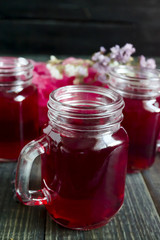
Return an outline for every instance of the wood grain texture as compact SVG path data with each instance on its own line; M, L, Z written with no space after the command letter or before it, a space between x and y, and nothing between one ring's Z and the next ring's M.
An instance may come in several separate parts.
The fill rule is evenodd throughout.
M147 186L149 190L156 207L160 215L160 153L158 153L156 157L155 163L154 164L150 169L148 169L142 173Z
M127 176L126 187L126 192L124 204L122 208L118 214L105 226L94 230L88 231L79 231L69 230L62 227L57 224L47 215L46 230L45 239L48 240L54 239L58 240L65 239L63 240L76 239L85 239L92 240L90 239L111 240L157 240L160 235L160 219L150 195L142 177L141 174L136 174Z
M48 0L46 1L38 0L40 1L34 0L32 2L32 4L28 4L28 2L24 1L18 1L20 0L12 1L9 0L5 1L1 1L0 6L0 17L3 18L10 18L10 19L14 18L42 19L49 19L86 20L103 20L107 21L111 20L116 21L116 20L121 21L130 21L132 20L136 22L140 20L144 21L149 20L154 17L158 17L159 13L160 3L157 1L149 0L151 1L137 1L139 0L132 1L118 0L102 1L104 0L98 1L58 1L60 2Z
M38 54L66 54L70 55L91 54L99 49L101 45L105 46L107 50L115 44L123 45L127 42L133 43L137 50L136 55L156 56L160 56L160 33L159 29L160 15L160 2L157 0L125 1L127 0L100 0L75 1L73 0L65 1L45 0L47 1L38 0L34 0L30 3L23 0L17 0L13 1L8 0L0 2L0 52L2 55L11 54L9 55L29 53Z
M0 20L0 27L1 31L0 38L0 50L1 54L13 53L13 52L21 54L39 54L37 53L55 55L59 54L68 55L79 54L90 55L94 53L92 52L98 51L100 46L103 45L107 47L117 43L117 42L121 45L125 44L127 40L129 42L136 40L134 36L134 26L127 24L121 26L114 24L102 23L104 24L94 23L73 22L57 21L32 21L20 20L22 21L15 20L11 21L7 20L4 21ZM124 42L124 34L126 38Z
M156 162L152 167L141 174L142 173L127 175L125 197L124 205L116 216L106 225L100 228L89 231L75 231L64 228L55 223L47 213L43 207L30 207L24 206L13 199L13 184L11 184L14 178L15 163L0 163L0 240L10 240L11 238L15 240L90 240L94 239L107 240L160 240L160 216L159 212L160 208L159 203L159 196L160 170L159 166L160 156L157 154ZM37 168L39 165L38 158L33 169L33 173L36 172L36 179L38 174ZM33 175L31 180L34 180ZM156 189L158 189L158 194L156 190Z
M44 208L38 207L40 208L34 207L28 207L24 206L13 199L13 186L11 183L13 180L13 172L15 168L15 163L0 163L0 240L10 240L11 237L15 240L43 240L44 238L44 228L45 216L45 212Z

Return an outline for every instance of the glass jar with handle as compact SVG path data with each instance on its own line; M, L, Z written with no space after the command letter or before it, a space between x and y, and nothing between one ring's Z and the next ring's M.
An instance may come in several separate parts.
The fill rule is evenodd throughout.
M60 88L52 92L48 104L48 111L49 121L48 125L44 130L44 135L25 146L20 155L18 163L16 178L16 192L19 199L26 205L39 205L44 204L51 217L58 223L68 228L86 230L102 226L108 222L122 206L124 195L125 181L128 151L128 137L126 132L121 126L121 122L123 118L122 110L125 105L121 96L111 90L94 86L78 86L68 86ZM29 184L29 177L33 162L38 155L41 160L41 176L42 188L38 191L32 191L28 188Z

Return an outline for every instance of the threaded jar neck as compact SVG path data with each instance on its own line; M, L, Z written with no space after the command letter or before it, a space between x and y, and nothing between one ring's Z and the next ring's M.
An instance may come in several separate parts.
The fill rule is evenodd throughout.
M21 57L15 58L17 57L0 57L0 86L14 86L26 84L31 81L33 74L33 66L30 60Z
M121 65L111 69L109 73L109 85L111 89L115 90L123 96L126 97L133 97L142 98L155 97L160 95L160 74L158 70L146 68L142 68L133 66L121 66Z
M73 85L60 88L54 91L50 95L48 105L48 115L50 123L53 127L65 130L82 132L89 134L96 133L113 132L118 130L123 117L122 110L124 106L124 102L121 96L113 91L109 89L104 88L95 86L79 85L77 86Z

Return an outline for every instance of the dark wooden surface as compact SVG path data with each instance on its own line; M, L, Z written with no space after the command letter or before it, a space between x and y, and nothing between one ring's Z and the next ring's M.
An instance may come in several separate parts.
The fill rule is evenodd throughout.
M56 224L47 214L44 207L29 207L17 202L14 198L13 186L14 172L17 163L0 163L0 240L73 240L93 240L91 239L100 240L160 240L160 154L157 154L156 160L153 166L149 169L141 173L127 175L126 184L126 188L124 205L119 212L106 226L90 231L77 231L66 229Z
M30 1L20 0L0 0L0 52L3 54L18 54L22 53L39 54L65 54L70 55L91 54L99 49L101 45L105 46L109 51L110 47L116 44L124 45L127 41L134 44L137 50L137 55L143 54L147 56L160 56L160 0L136 0L132 1L122 0L75 0L63 0L59 1L53 0L34 0Z

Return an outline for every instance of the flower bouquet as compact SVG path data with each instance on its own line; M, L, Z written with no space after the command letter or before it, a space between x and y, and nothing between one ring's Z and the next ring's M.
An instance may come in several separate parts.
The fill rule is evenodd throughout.
M118 45L112 47L108 53L104 47L100 47L100 51L93 54L90 59L83 59L71 57L64 59L59 59L52 55L50 59L47 63L41 62L33 62L34 66L33 83L37 86L38 90L39 98L39 114L40 128L48 121L47 114L47 104L50 93L57 88L68 85L88 84L92 85L96 85L100 86L107 87L107 74L111 68L117 65L127 65L125 64L133 65L137 65L140 67L156 68L156 64L154 59L146 59L143 55L139 57L137 61L131 56L136 51L132 44L127 43L122 48Z

